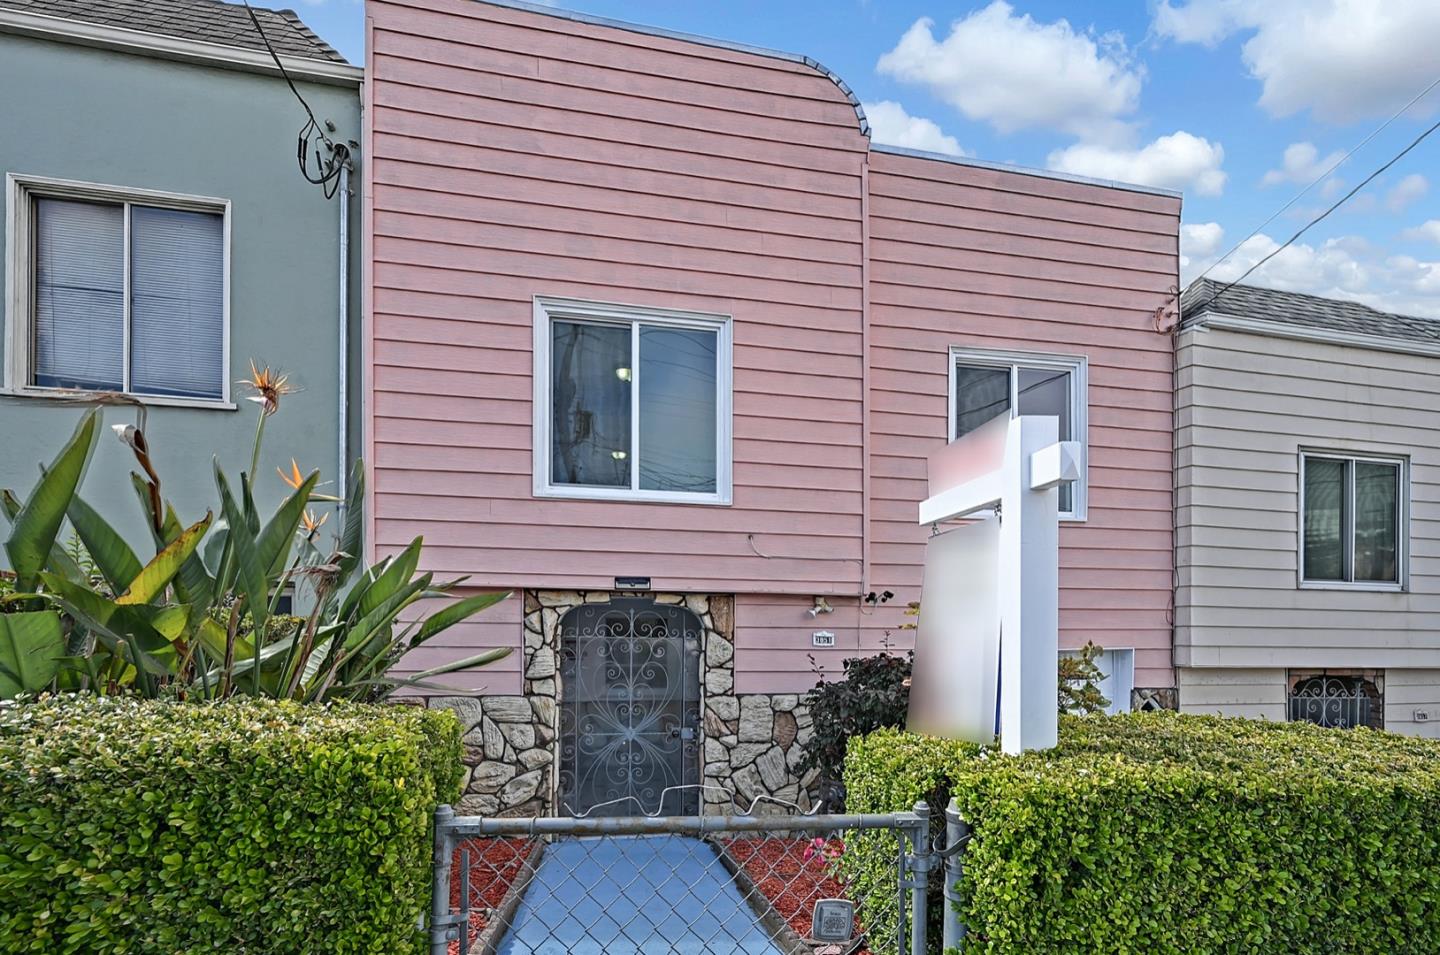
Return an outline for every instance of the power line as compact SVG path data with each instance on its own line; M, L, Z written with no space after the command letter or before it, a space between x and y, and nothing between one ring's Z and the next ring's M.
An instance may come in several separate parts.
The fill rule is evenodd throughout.
M338 189L340 172L348 161L349 148L332 140L295 84L271 43L254 9L248 0L243 1L251 20L265 47L293 95L304 109L308 119L297 136L297 160L302 176L311 183L322 186L326 199L333 197ZM330 158L322 157L318 148L314 152L318 173L312 174L308 160L310 149L309 136L316 133L330 151Z
M1394 165L1440 127L1440 120L1423 132L1401 151L1383 165L1368 176L1318 216L1314 218L1285 242L1245 271L1240 277L1224 286L1210 301L1215 302L1229 290L1297 240L1315 225L1322 221L1372 181Z
M1226 260L1250 240L1307 194L1317 185L1328 178L1331 174L1411 108L1420 100L1440 85L1440 77L1438 77L1393 114L1359 143L1352 148L1239 242L1234 245L1223 255L1204 270L1195 280L1203 278Z

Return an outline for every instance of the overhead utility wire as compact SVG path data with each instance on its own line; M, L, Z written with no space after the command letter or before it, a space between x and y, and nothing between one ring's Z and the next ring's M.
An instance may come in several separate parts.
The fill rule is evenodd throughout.
M1204 270L1196 279L1203 278L1225 261L1251 239L1257 235L1267 226L1291 207L1371 141L1420 100L1440 85L1440 76L1393 114L1359 143L1352 148L1239 242L1234 245L1223 255Z
M327 199L333 197L338 189L341 170L348 161L349 149L343 144L336 143L327 135L324 125L319 122L309 104L298 90L289 73L270 42L249 0L243 0L252 22L264 45L292 93L302 106L309 118L298 134L297 147L297 160L302 176L311 183L322 186ZM312 132L318 135L331 154L329 158L322 157L319 149L315 149L315 161L320 171L312 174L308 160L310 149L309 138Z
M1229 290L1297 240L1312 227L1322 221L1364 187L1395 164L1440 127L1440 120L1423 132L1400 152L1368 176L1323 212L1314 218L1285 242L1248 269L1238 278L1224 286L1210 301L1215 302Z

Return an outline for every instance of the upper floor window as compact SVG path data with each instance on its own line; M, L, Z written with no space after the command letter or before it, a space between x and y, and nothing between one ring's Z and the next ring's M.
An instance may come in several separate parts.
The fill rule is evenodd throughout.
M536 300L535 361L535 492L540 495L727 504L731 499L730 478L730 320L721 316L548 299Z
M1301 584L1395 590L1403 585L1405 557L1406 467L1404 459L1306 452L1301 454Z
M1002 414L1049 415L1059 418L1059 439L1081 442L1083 460L1089 455L1086 446L1086 360L1079 356L1060 356L955 348L951 350L950 439L957 439ZM1060 488L1060 518L1070 520L1085 520L1087 471L1082 467L1081 479Z
M12 273L18 281L9 328L9 385L19 389L71 389L132 394L141 398L227 400L227 237L225 203L81 184L11 178L10 200L16 215L11 239Z

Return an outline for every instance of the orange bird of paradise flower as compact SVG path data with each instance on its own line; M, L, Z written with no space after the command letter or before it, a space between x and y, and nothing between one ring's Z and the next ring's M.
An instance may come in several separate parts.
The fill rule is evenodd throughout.
M296 389L289 383L289 376L279 371L274 371L268 366L258 369L252 359L250 365L251 373L248 378L240 379L238 383L250 388L256 393L246 398L261 405L264 415L272 415L279 409L281 397L294 393Z
M301 472L295 459L291 459L291 471L288 475L283 468L279 467L276 470L283 482L293 489L298 490L305 480Z
M317 520L312 512L308 509L302 513L301 522L308 538L313 538L327 520L330 514L322 514Z

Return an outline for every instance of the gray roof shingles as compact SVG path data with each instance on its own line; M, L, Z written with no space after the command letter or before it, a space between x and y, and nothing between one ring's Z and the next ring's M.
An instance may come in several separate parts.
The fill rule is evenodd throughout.
M229 46L264 52L265 46L243 5L212 0L0 0L0 8ZM345 58L317 35L291 10L272 10L256 6L255 11L267 38L278 54L345 64Z
M1280 323L1296 326L1392 339L1440 344L1440 320L1385 312L1359 303L1247 285L1235 285L1227 289L1225 283L1200 278L1185 289L1181 297L1182 326L1199 323L1206 315L1219 314Z

